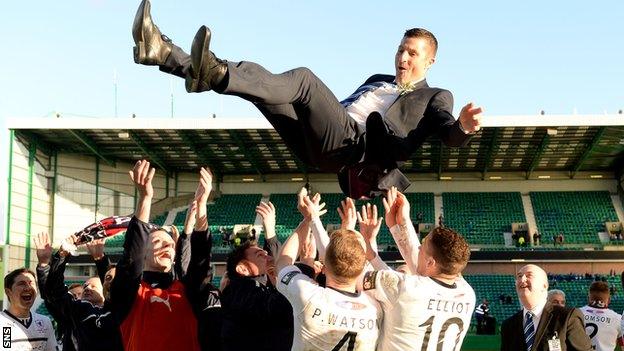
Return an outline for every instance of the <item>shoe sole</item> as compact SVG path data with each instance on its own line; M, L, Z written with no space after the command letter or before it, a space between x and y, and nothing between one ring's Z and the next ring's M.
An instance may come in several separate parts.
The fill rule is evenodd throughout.
M191 49L191 68L185 80L185 84L187 92L197 92L199 86L202 66L206 55L205 54L209 49L209 45L211 37L211 30L204 25L202 25L199 29L194 38Z

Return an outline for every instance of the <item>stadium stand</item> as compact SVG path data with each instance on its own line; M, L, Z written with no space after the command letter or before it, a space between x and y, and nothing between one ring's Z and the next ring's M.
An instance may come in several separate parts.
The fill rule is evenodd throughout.
M552 236L564 233L565 243L586 244L600 244L597 233L604 230L604 222L617 221L617 216L608 192L604 191L581 191L573 192L531 192L530 195L539 232L543 235L543 243L552 242Z
M504 242L503 233L510 231L512 222L526 222L520 192L476 192L474 193L442 193L445 225L463 234L470 244L496 244L502 246Z

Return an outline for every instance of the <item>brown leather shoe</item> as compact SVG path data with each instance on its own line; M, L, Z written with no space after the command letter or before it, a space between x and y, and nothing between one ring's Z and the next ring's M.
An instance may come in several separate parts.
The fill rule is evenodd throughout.
M143 0L138 9L134 21L132 31L133 38L136 45L134 48L134 62L146 65L163 65L171 52L171 40L166 36L162 34L158 28L153 22L150 13L151 6L149 0Z
M210 29L205 26L201 26L196 34L191 47L191 67L186 77L186 88L187 92L199 92L212 90L222 82L227 73L227 65L226 61L218 59L209 49L211 34Z

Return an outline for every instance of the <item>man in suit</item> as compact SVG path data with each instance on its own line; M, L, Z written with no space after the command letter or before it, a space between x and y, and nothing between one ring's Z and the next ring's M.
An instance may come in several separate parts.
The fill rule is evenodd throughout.
M469 104L462 109L458 121L452 116L453 98L449 91L428 86L424 76L436 60L437 40L429 31L417 28L406 31L395 55L395 75L373 75L348 98L340 102L326 86L308 68L298 68L279 74L272 74L261 66L251 62L227 62L216 57L209 49L211 33L207 27L201 26L193 41L190 56L164 36L152 22L149 1L143 0L137 12L133 27L135 62L147 65L158 65L162 71L185 78L187 92L214 91L218 93L238 96L253 103L262 112L292 151L305 163L321 170L338 173L340 185L345 193L355 198L376 196L394 185L403 191L410 182L397 170L429 136L436 134L449 146L460 146L466 143L471 135L479 130L481 109Z
M583 315L579 309L547 304L548 280L545 271L536 265L529 264L521 268L516 275L515 286L522 309L503 322L501 329L501 351L584 350L592 350L592 345L585 331Z

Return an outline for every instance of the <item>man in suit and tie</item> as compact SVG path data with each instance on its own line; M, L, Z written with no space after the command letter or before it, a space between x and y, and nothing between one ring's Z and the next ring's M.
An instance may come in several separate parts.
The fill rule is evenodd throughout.
M545 271L536 265L529 264L521 268L516 275L515 286L522 309L503 322L501 329L501 351L524 351L571 350L592 350L591 342L585 331L583 315L579 309L547 304L548 280Z
M214 91L218 93L238 96L253 103L264 115L294 153L304 162L323 171L338 173L340 185L346 194L355 198L376 196L395 185L402 191L409 186L409 181L398 169L429 136L437 134L449 146L457 147L466 144L471 135L480 130L482 109L470 103L463 108L457 121L452 115L453 99L450 91L428 86L424 76L434 63L438 44L433 34L424 29L416 28L405 31L395 56L395 75L373 75L348 98L340 102L326 86L308 68L298 68L279 74L272 74L258 64L251 62L227 62L216 57L209 49L211 33L207 27L201 26L193 41L190 56L178 47L155 26L151 18L149 0L143 0L136 14L133 29L135 63L159 66L159 70L185 78L187 92Z

